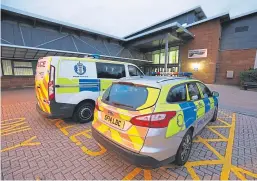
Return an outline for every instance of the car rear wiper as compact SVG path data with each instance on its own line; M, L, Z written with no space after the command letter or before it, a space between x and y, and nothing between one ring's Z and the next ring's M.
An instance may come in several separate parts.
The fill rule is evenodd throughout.
M119 103L117 102L112 102L112 104L120 106L125 106L126 107L133 108L133 106L128 105Z

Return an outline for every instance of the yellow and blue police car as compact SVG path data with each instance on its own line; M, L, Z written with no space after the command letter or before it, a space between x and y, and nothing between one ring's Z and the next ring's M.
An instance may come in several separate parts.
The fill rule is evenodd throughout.
M143 168L156 168L175 161L176 165L184 165L188 160L191 149L193 137L204 128L209 121L215 121L217 117L219 92L212 92L205 84L198 80L190 78L180 77L146 76L121 79L116 81L97 99L92 126L92 134L96 141L108 149L114 151L130 163Z

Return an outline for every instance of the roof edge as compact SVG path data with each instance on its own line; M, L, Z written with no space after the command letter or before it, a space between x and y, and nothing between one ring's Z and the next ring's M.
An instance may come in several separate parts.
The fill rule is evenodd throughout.
M15 45L8 44L4 44L0 43L1 47L6 47L15 48L26 49L42 51L55 52L68 53L72 54L87 55L95 55L95 54L79 52L68 51L62 50L53 49L39 48L25 46ZM146 62L150 63L152 62L147 60L141 59L130 58L122 57L113 56L103 55L99 54L98 56L103 57L116 59L129 60L142 62Z
M201 6L197 6L195 7L182 12L170 17L155 23L151 25L145 27L129 34L125 36L123 36L123 39L127 39L125 38L128 37L139 32L144 30L148 28L152 28L151 27L159 24L166 21L177 17L178 16L182 15L191 11L192 11L196 10L200 8L200 9L206 18L205 12L204 14L204 11L203 11Z
M57 24L68 27L73 29L77 29L91 33L95 34L109 38L115 39L120 41L124 41L124 39L120 37L118 37L101 32L87 28L86 28L76 25L69 23L64 22L50 18L49 18L39 15L25 11L21 10L8 6L1 4L1 10L3 10L14 13L22 15L36 19L37 19L49 22L56 24Z
M230 18L232 20L245 17L246 16L251 15L257 13L257 8L256 10L248 11L250 12L243 13L239 15L234 16Z
M197 25L201 24L205 22L213 20L219 18L229 18L230 20L230 16L229 12L225 12L227 13L222 13L208 18L203 20L198 21L194 23L190 24L184 27L187 28Z

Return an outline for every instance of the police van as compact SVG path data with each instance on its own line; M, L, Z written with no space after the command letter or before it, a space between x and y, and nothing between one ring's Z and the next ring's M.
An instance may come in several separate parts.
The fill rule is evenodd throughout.
M92 121L95 105L95 101L102 91L106 90L111 85L113 81L124 77L141 76L145 74L134 64L115 61L103 60L91 58L86 58L64 57L53 56L51 57L45 57L38 60L35 78L35 91L37 100L37 104L36 106L39 113L44 116L50 118L72 118L77 121L83 123Z

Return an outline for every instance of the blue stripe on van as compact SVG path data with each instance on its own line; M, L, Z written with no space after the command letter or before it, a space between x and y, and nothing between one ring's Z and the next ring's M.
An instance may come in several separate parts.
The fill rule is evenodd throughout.
M80 86L79 90L80 92L83 91L100 92L100 80L98 79L80 79L79 82L79 86Z

